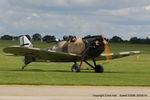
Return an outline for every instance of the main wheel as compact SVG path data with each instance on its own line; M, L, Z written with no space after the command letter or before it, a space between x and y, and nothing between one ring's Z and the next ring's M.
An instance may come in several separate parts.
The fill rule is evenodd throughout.
M78 64L74 64L72 67L72 72L80 72L80 66Z
M102 65L96 65L95 68L95 72L99 73L103 73L104 71L104 69Z

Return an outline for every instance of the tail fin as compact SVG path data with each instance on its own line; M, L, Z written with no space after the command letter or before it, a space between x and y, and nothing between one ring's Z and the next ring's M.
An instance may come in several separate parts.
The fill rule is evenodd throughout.
M26 36L21 36L20 39L20 46L28 48L32 48L34 46L32 44ZM22 59L25 65L22 67L22 70L30 63L32 62L32 58L27 56L22 56Z
M21 36L20 39L20 46L25 47L33 47L33 45L32 44L26 36Z

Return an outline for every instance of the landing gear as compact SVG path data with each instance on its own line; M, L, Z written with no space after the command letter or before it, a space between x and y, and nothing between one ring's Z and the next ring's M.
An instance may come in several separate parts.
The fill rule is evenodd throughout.
M95 72L99 73L103 73L104 71L104 70L103 66L99 64L100 65L96 65L95 68Z
M96 65L96 62L94 58L93 59L94 66L89 63L85 60L84 61L85 63L89 65L89 66L95 70L95 72L99 73L103 73L104 71L104 69L102 65Z
M95 72L99 73L103 73L104 71L104 70L103 66L99 64L97 65L96 66L96 62L94 58L93 59L94 66L89 63L84 59L83 61L88 65L94 70L95 70ZM72 67L72 72L80 72L80 70L82 63L82 59L81 62L80 67L76 62L75 60L74 63L75 63Z
M74 64L72 67L72 72L80 72L80 66L78 64Z

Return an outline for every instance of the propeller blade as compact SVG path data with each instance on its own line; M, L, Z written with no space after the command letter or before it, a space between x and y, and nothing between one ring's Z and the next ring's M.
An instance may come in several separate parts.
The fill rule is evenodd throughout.
M106 58L106 60L108 60L112 59L112 55L111 57L110 52L108 45L108 42L106 41L104 37L101 33L101 31L99 31L100 34L103 40L104 45L104 49L106 50L104 50L107 55Z
M101 35L103 39L104 47L106 55L107 53L106 59L108 60L112 59L112 55L111 57L110 52L107 41L106 41L102 35Z

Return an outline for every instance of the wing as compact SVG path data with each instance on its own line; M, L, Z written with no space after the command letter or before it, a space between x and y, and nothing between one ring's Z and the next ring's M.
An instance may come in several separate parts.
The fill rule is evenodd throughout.
M107 54L103 53L98 57L97 56L96 60L106 60L107 55L108 56L112 56L112 59L120 58L132 55L144 53L143 51L130 51L126 52L120 52Z
M26 56L35 58L43 60L55 61L58 62L56 61L62 62L60 61L65 62L74 61L74 59L81 59L80 55L72 54L70 53L58 52L50 50L43 49L37 48L29 48L17 46L12 46L5 48L2 50L6 53L10 53L13 54L17 56Z

